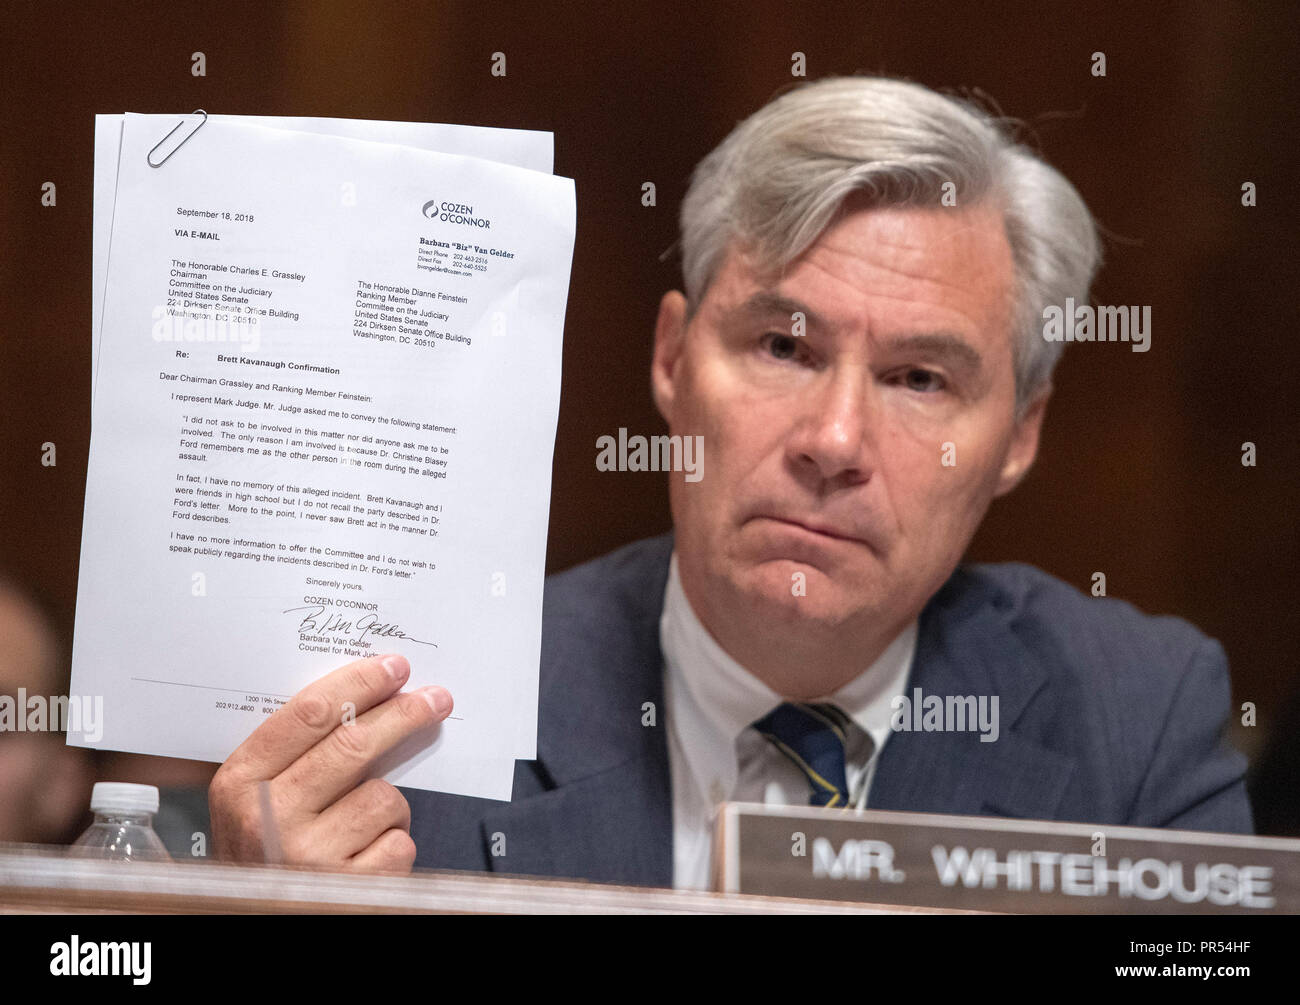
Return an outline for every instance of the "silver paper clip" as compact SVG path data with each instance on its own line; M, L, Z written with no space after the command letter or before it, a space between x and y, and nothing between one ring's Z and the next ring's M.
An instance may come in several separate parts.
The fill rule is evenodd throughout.
M208 117L206 111L197 108L193 114L202 115L202 119L192 131L177 143L175 147L156 163L152 160L154 154L181 126L185 124L183 120L173 127L149 152L146 159L150 167L156 168L160 167L172 156L205 124Z

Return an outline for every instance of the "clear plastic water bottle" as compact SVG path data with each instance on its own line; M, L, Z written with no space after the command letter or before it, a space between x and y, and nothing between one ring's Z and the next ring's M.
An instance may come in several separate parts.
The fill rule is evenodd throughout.
M165 846L153 828L153 816L159 808L159 792L156 786L125 783L96 783L92 789L91 808L95 816L93 824L71 846L70 853L77 856L128 861L171 859Z

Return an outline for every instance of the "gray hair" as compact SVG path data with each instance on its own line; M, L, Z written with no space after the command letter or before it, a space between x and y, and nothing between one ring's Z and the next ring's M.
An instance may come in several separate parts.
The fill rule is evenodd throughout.
M1096 226L1081 196L1065 177L1012 137L1007 124L978 107L910 82L880 77L859 76L821 79L790 90L745 119L695 169L681 211L683 275L689 313L693 316L733 240L762 267L779 272L806 250L829 225L846 197L862 191L876 206L937 206L950 181L962 206L993 198L1001 209L1015 268L1012 313L1017 416L1049 380L1064 344L1042 338L1042 309L1071 297L1084 304L1102 254Z

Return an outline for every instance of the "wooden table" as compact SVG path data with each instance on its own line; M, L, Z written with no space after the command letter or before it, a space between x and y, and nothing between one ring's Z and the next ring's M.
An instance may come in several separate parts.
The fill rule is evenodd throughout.
M0 844L0 913L214 913L269 914L279 913L652 914L912 914L963 913L920 908L796 900L791 898L693 892L502 876L488 873L417 871L409 875L352 874L206 861L122 862L70 857L63 847Z

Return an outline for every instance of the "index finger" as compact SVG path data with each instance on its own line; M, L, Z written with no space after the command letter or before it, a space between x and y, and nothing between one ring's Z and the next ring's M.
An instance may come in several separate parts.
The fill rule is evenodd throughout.
M358 660L339 668L303 688L271 715L231 754L226 763L243 781L259 781L273 779L340 724L346 712L356 716L385 701L399 690L410 676L409 662L399 654L383 654Z

